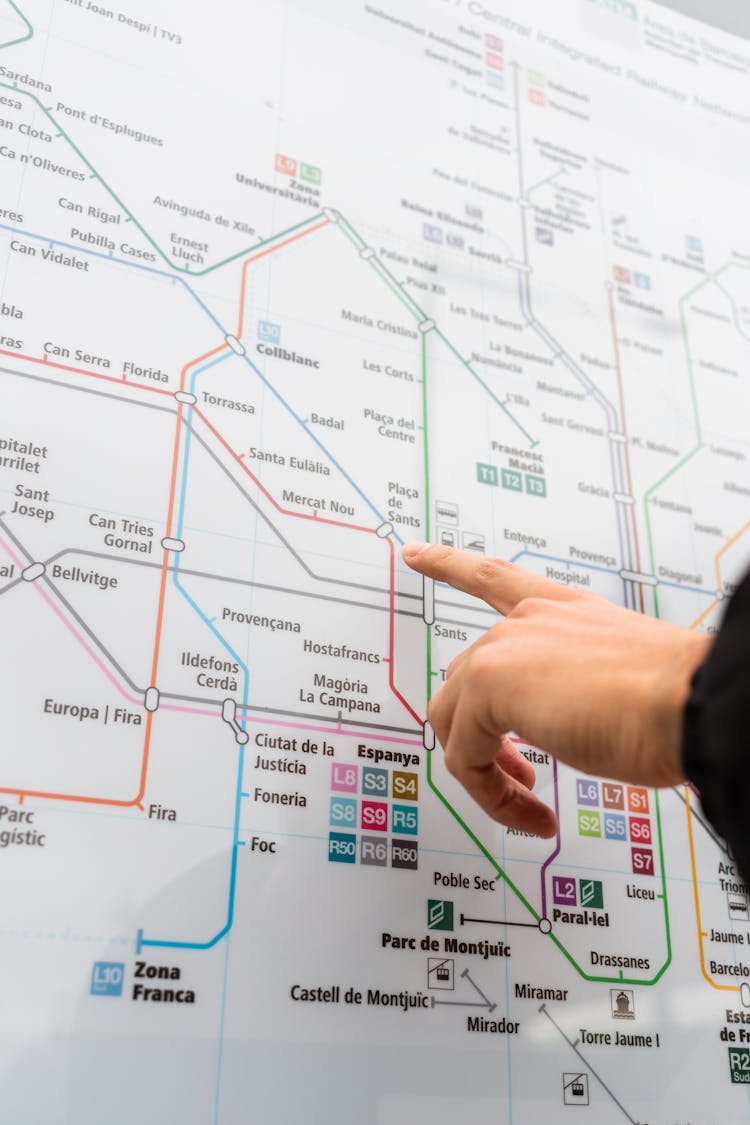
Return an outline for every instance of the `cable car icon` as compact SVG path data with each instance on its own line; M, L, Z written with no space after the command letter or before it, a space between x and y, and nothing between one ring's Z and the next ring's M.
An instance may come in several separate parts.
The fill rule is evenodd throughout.
M589 1105L588 1073L581 1073L575 1073L569 1072L563 1074L563 1104L568 1105Z
M454 986L454 971L455 967L454 960L450 958L440 958L430 957L428 961L427 983L429 989L444 989L453 990Z

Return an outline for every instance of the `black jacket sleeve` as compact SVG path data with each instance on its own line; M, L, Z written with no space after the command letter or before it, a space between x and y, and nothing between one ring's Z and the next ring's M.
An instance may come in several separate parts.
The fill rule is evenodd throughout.
M730 602L718 635L706 661L695 674L685 712L683 739L683 762L686 774L700 793L705 813L717 831L729 844L746 883L750 883L750 573L741 583Z

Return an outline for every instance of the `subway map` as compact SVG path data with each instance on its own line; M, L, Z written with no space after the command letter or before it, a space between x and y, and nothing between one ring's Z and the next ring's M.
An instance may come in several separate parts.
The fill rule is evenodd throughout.
M750 233L747 222L750 44L645 0L291 0L205 7L154 0L1 0L0 30L0 1122L9 1125L408 1125L538 1125L733 1125L750 1121L750 892L690 786L657 792L581 776L519 742L561 824L555 840L540 840L490 823L447 774L425 711L451 660L496 620L486 606L408 571L401 544L421 538L516 561L531 571L697 629L713 632L750 555Z

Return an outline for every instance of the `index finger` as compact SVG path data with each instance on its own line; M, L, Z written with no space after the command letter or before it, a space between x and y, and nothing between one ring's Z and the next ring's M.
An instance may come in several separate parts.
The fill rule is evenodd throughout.
M402 550L403 559L411 568L433 579L445 582L462 591L481 598L505 616L521 601L530 597L569 601L581 597L579 592L530 572L502 559L490 558L444 546L421 543L407 543Z

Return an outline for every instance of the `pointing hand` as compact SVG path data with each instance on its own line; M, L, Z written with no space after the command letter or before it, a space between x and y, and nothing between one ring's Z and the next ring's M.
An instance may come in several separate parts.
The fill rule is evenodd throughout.
M427 715L443 748L447 768L492 818L507 826L547 837L556 832L556 815L533 794L534 771L507 736L509 731L583 772L654 787L674 785L683 778L680 754L683 712L693 672L706 657L711 643L707 636L615 606L602 597L552 582L507 562L441 546L412 543L403 548L404 561L417 572L484 600L504 617L448 666L446 683L430 702Z

